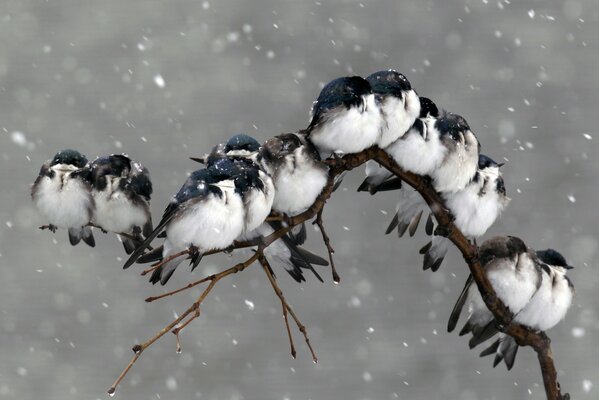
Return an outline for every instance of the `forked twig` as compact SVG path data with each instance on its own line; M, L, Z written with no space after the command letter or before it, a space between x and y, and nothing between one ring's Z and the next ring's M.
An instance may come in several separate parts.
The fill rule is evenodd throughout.
M262 255L259 260L276 294L280 299L282 306L282 311L291 347L291 354L294 359L296 358L296 353L288 321L288 314L292 316L299 330L303 335L306 343L311 353L314 364L318 362L318 359L308 337L306 329L284 297L283 293L271 272L271 268L266 258Z
M202 303L218 281L229 275L242 271L256 261L262 252L262 247L259 247L257 251L247 260L221 272L205 278L204 282L210 281L210 283L194 303L178 317L152 337L142 344L138 344L133 347L134 356L113 384L108 390L108 395L114 395L117 387L140 356L142 352L167 333L177 327L190 313L195 313L191 318L173 332L178 337L179 332L193 320L200 315L200 307Z

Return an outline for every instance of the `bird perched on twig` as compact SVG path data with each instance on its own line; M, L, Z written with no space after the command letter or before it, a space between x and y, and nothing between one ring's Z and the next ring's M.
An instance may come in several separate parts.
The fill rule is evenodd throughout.
M550 329L563 319L572 302L574 292L574 288L565 271L572 268L560 253L552 249L536 251L529 249L520 239L509 236L492 238L484 243L479 250L480 260L497 295L513 315L513 322L524 325L536 330L544 331ZM454 330L465 306L469 316L459 335L472 334L468 347L473 348L499 333L499 328L493 316L486 306L471 276L469 276L449 319L448 328L449 333ZM513 367L518 347L514 339L501 333L498 338L486 349L480 353L481 357L495 354L494 366L504 361L508 369Z
M358 76L337 78L325 85L314 104L311 111L311 121L305 132L306 136L317 148L322 158L326 158L334 153L357 153L378 143L380 139L383 125L383 118L380 107L368 81Z
M82 240L93 248L95 243L91 227L89 226L94 210L94 200L91 193L91 186L81 175L82 168L87 164L87 158L76 150L67 149L58 152L54 157L43 164L31 190L31 197L36 207L48 220L47 228L55 232L57 228L67 228L70 242L74 246Z
M443 154L443 146L440 133L436 131L429 133L425 126L427 119L438 117L439 113L437 107L433 101L425 97L419 97L420 108L420 114L408 131L384 149L403 169L423 175L429 174L440 165ZM379 191L397 190L401 188L401 180L386 169L373 160L369 160L366 164L366 178L358 188L358 191L368 191L373 195Z
M254 196L249 192L256 190L262 191L264 187L257 173L245 173L242 167L231 160L224 158L216 161L207 168L194 171L168 205L158 226L131 255L123 267L127 268L139 258L144 250L163 230L167 234L163 245L162 256L164 263L154 271L150 279L152 283L161 282L164 286L181 262L181 257L168 259L189 248L194 249L191 261L195 268L203 253L210 250L227 248L247 229L256 229L257 218L247 216L246 201Z
M478 168L472 180L464 189L454 192L443 194L446 206L454 217L454 224L467 238L474 240L483 235L499 216L511 200L507 197L504 182L499 169L503 165L496 162L489 157L481 154L479 157ZM429 243L422 248L420 252L424 255L423 268L435 271L439 268L450 246L450 239L441 235L435 235ZM428 231L434 230L431 226Z
M572 283L566 275L567 270L572 268L560 253L552 249L548 249L536 252L542 275L540 287L528 303L514 318L514 322L519 323L540 331L546 331L558 324L565 316L572 303L575 291ZM498 339L489 347L481 353L481 357L495 354L494 367L503 360L508 370L513 367L517 351L519 347L514 338L504 334L500 334Z
M120 237L127 254L132 253L144 238L152 232L152 220L150 210L150 202L152 191L152 184L148 170L138 162L123 154L114 154L108 156L100 157L89 163L84 169L84 173L92 186L92 193L95 203L93 218L94 225L105 231L128 235Z

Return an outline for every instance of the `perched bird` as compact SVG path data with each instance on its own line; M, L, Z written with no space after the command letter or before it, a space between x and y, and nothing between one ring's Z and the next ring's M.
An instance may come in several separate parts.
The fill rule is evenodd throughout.
M67 149L58 152L54 157L43 164L31 190L31 197L36 207L47 219L49 223L48 228L54 232L59 228L67 228L70 242L74 246L82 240L90 246L94 248L95 242L91 228L88 224L90 223L94 209L94 200L91 194L90 184L81 175L81 170L87 163L87 158L76 150Z
M102 230L126 235L119 235L127 254L131 254L143 239L142 234L147 237L152 231L152 222L150 210L150 202L152 191L152 185L148 170L138 162L125 155L111 155L98 158L87 165L85 172L92 185L92 193L95 203L95 208L92 222Z
M540 331L545 331L552 328L563 319L572 303L574 292L574 288L570 280L566 275L566 271L572 268L560 253L552 249L535 252L542 271L541 284L537 291L526 306L514 316L514 321ZM504 361L508 370L513 367L517 351L519 346L511 336L500 334L498 339L489 347L482 352L481 356L495 354L494 366Z
M444 152L440 132L434 131L429 133L425 126L429 119L435 118L440 114L434 102L427 98L420 97L419 117L407 132L384 149L402 168L408 171L423 175L428 175L436 168L438 168L444 156ZM358 191L367 191L371 194L381 191L401 189L401 181L385 168L371 160L366 163L366 178L358 188Z
M312 119L305 132L310 141L316 146L322 158L326 158L333 153L357 153L378 143L380 138L383 124L383 115L370 85L366 80L358 76L337 78L325 85L313 106L311 111Z
M204 252L216 249L224 249L231 245L244 231L248 227L246 215L245 199L251 189L259 185L255 174L244 174L232 160L222 159L207 168L194 171L168 205L158 226L131 255L123 267L128 268L139 258L146 247L162 232L166 231L166 237L163 245L162 258L166 259L186 249L195 249L192 255L192 264L196 266ZM170 278L178 265L182 262L182 257L169 260L154 272L149 280L153 283L160 281L163 286Z
M480 144L474 133L471 130L466 120L462 116L447 112L442 112L434 122L434 127L441 135L441 140L446 152L440 166L432 171L430 175L433 181L433 186L439 193L452 193L463 189L471 180L474 176L477 170L477 164L480 148ZM432 128L427 123L427 129Z
M327 184L328 178L328 167L320 161L318 153L312 144L304 137L290 133L276 136L264 142L260 150L261 164L266 172L272 176L275 188L275 198L273 204L273 209L278 212L293 216L303 212L311 206Z
M518 315L531 301L541 287L543 279L542 269L539 264L537 254L528 248L522 240L516 237L508 236L498 236L484 242L479 249L479 258L488 278L498 297L513 315ZM487 308L473 279L470 275L452 311L448 324L448 332L452 332L455 328L464 307L466 308L468 315L466 323L460 332L460 336L466 334L473 333L468 345L472 348L485 341L497 333L494 317Z
M381 135L376 144L381 148L385 148L405 134L420 114L421 104L418 96L412 88L410 83L404 75L394 70L378 71L372 74L366 78L372 89L383 116L383 125L381 131Z
M281 135L267 140L262 147L256 139L244 134L232 136L225 144L216 146L209 155L204 156L202 160L210 164L216 160L224 157L236 160L250 160L271 176L275 187L268 190L274 197L273 209L278 212L293 215L309 207L320 192L319 185L323 187L327 179L327 167L319 162L318 154L314 148L305 138L292 134ZM273 243L265 249L264 253L271 265L280 264L298 282L305 281L302 269L310 269L318 279L323 280L311 265L329 265L326 260L298 246L304 242L306 233L304 224ZM255 229L245 232L236 240L245 241L268 236L282 226L274 222L265 222ZM145 257L149 261L155 259Z
M511 200L506 195L504 182L499 169L503 164L499 164L487 156L481 154L479 158L478 169L470 182L464 189L454 192L442 194L446 206L454 217L454 224L469 239L475 239L483 235L494 222ZM439 268L449 248L450 240L442 236L433 236L432 240L420 250L424 257L423 268L435 271Z

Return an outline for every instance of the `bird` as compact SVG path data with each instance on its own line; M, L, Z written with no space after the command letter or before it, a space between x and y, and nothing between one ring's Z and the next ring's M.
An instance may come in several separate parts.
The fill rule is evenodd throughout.
M377 142L378 147L383 149L403 136L413 124L420 114L421 104L417 93L415 92L407 78L402 74L394 70L384 70L373 73L365 79L371 87L383 116L383 125L381 131L380 137Z
M159 224L130 256L123 268L129 268L157 236L164 231L166 235L162 248L162 259L167 261L153 272L149 282L154 284L160 282L163 286L167 283L177 267L182 261L181 257L168 259L184 250L190 250L191 254L192 269L196 266L203 253L210 250L226 249L248 228L244 201L249 190L257 185L254 174L244 174L235 162L226 158L219 160L209 167L192 172L178 192L173 197L166 208Z
M459 191L443 194L445 205L452 215L454 224L468 239L475 239L483 235L499 216L511 200L506 195L505 185L499 169L503 164L497 162L485 155L479 155L478 168L473 178L465 188ZM450 240L446 237L436 234L429 243L419 251L424 255L423 268L435 271L439 268L449 248Z
M377 103L370 84L364 78L357 76L336 78L324 86L313 106L311 112L311 122L304 132L308 139L315 145L323 159L328 157L332 154L344 154L357 153L377 144L380 139L383 123L383 116L380 107Z
M470 128L466 120L460 115L444 111L434 121L434 126L427 125L427 129L433 128L440 132L442 145L446 150L443 158L439 167L433 169L430 175L435 190L440 193L452 193L463 189L471 180L474 176L477 170L477 164L480 148L480 144L476 136Z
M518 315L530 302L542 285L543 273L536 253L531 249L519 238L511 236L497 236L486 241L479 247L479 259L492 286L498 297L513 315ZM448 322L448 332L452 332L457 325L461 313L465 307L468 314L467 320L460 332L460 336L471 333L472 335L468 345L472 348L494 336L497 332L493 315L487 308L474 281L472 275L470 275L453 309Z
M67 228L70 242L74 246L82 240L91 247L95 247L95 241L92 230L88 225L91 221L95 206L89 182L81 175L81 171L88 162L87 158L75 149L65 149L56 153L54 157L43 164L31 189L31 197L36 207L49 222L48 228L54 232L59 228Z
M572 281L566 276L566 271L573 268L560 253L553 249L548 249L535 252L542 271L541 285L535 294L521 311L515 315L514 322L522 324L539 331L546 331L558 324L565 316L572 303L575 291ZM499 334L499 338L490 346L481 353L481 357L495 354L494 367L503 361L509 371L513 367L517 351L519 346L513 337L503 334Z
M118 233L127 254L131 254L141 242L143 238L152 232L152 220L150 210L150 201L153 188L149 172L143 165L124 154L111 154L113 155L99 157L85 166L84 173L91 183L95 207L92 220L94 225L106 232Z
M261 164L266 172L272 176L275 188L275 198L273 204L273 210L290 216L294 216L308 209L313 204L328 182L328 167L322 162L316 149L309 140L299 135L289 133L276 136L265 141L260 150Z
M430 174L433 170L439 166L443 156L440 135L437 131L429 133L425 128L428 119L436 118L439 114L438 108L433 101L425 97L420 97L419 116L408 131L384 149L398 164L402 169L422 175ZM397 190L401 188L401 180L381 165L370 159L366 164L366 178L358 188L358 191L367 191L373 195L379 191Z

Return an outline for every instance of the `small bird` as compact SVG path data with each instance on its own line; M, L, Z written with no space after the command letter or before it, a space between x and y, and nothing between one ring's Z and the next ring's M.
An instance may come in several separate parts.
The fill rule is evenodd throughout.
M440 132L443 145L447 150L440 166L432 171L430 175L433 180L433 186L439 193L452 193L463 189L471 180L474 176L477 170L477 164L480 148L480 144L474 133L471 130L466 120L462 116L444 111L441 113L434 123L434 128Z
M319 151L321 158L327 158L333 153L337 154L342 153L346 154L359 152L377 144L380 139L383 123L383 115L370 85L366 80L358 76L337 78L325 85L314 104L311 111L312 119L304 133Z
M230 138L226 144L216 146L211 153L200 159L210 164L215 160L225 157L238 160L250 160L258 165L273 178L274 188L269 190L274 196L273 210L293 216L309 207L322 189L318 189L319 184L323 188L327 180L327 167L319 161L318 154L313 145L304 138L294 134L284 134L268 140L261 146L257 140L245 134L239 134ZM272 265L281 264L297 282L305 281L302 269L310 269L318 279L322 280L311 264L328 266L328 262L319 256L299 247L306 239L306 227L302 224L264 250L265 255ZM263 222L257 229L244 232L237 240L245 241L267 236L283 226L274 222ZM145 257L149 262L155 259ZM306 186L302 191L302 185Z
M67 228L70 242L73 246L82 240L93 248L95 243L91 227L89 226L95 207L90 184L81 176L81 170L87 163L87 158L76 150L66 149L57 153L54 157L43 164L31 190L31 197L36 207L47 219L49 223L48 228L54 232L59 228Z
M261 164L266 172L272 176L276 192L273 207L275 211L292 216L296 215L308 209L315 201L326 185L328 180L328 167L320 159L318 153L312 143L304 137L290 133L276 136L265 141L260 150Z
M542 271L541 284L537 291L526 306L514 316L514 321L540 331L546 331L558 324L565 316L572 303L575 290L573 284L566 275L567 270L572 268L560 253L552 249L535 252ZM519 346L511 336L500 334L498 339L489 347L481 353L481 357L488 355L495 354L494 366L504 361L508 370L513 367L517 351Z
M440 166L444 153L440 132L436 131L429 133L425 127L429 119L437 118L439 112L434 102L426 97L420 97L420 114L408 131L389 146L384 149L398 164L402 169L422 175L427 175ZM385 168L371 160L366 163L366 178L358 188L358 191L369 191L372 195L379 191L397 190L401 188L401 181Z
M479 157L478 168L472 180L464 189L454 192L443 194L446 206L454 218L454 224L468 239L475 239L483 235L494 222L509 203L510 199L507 197L504 182L499 169L503 165L496 162L489 157L481 154ZM449 248L450 240L442 236L433 236L432 240L420 250L424 257L423 268L435 271L439 268Z
M518 315L527 306L538 291L542 284L543 277L542 269L539 264L537 255L533 250L529 249L521 239L511 236L498 236L484 242L479 249L479 258L488 278L498 297L513 315ZM497 333L494 317L487 308L471 275L467 279L465 286L454 307L448 322L448 332L452 332L456 326L462 311L465 306L468 314L466 323L460 332L460 336L473 333L468 345L472 348L485 341Z
M421 105L418 95L412 88L410 83L404 75L394 70L387 70L374 73L365 79L370 85L374 94L383 116L383 124L380 137L377 142L378 147L385 148L403 136L413 124L420 113Z
M96 205L93 216L93 224L105 231L124 235L119 235L127 254L131 254L141 242L143 238L152 232L152 222L150 210L150 202L152 191L152 184L148 170L138 162L133 160L126 155L113 154L108 156L100 157L88 164L85 169L92 186L92 194Z
M166 231L166 237L163 245L162 258L166 259L186 249L192 249L192 269L198 264L203 253L207 251L227 248L241 235L248 226L244 201L249 190L260 183L251 180L257 176L253 174L244 174L235 162L225 158L204 169L194 171L168 205L158 226L130 256L123 268L128 268L139 258L146 247L162 232ZM166 284L183 258L179 257L170 260L154 271L150 279L152 283L160 282Z

